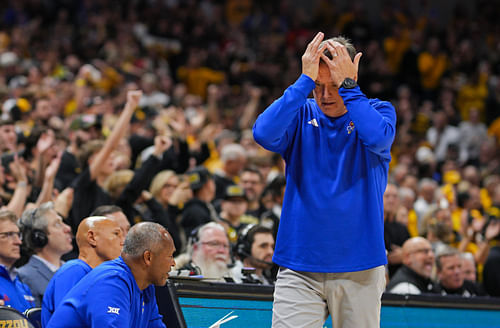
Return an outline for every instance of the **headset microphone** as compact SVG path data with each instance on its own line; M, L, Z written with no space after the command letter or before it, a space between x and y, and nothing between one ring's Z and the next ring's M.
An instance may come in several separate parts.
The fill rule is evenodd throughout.
M244 250L240 248L239 255L243 255L245 258L249 258L253 260L254 261L265 264L271 266L275 264L272 262L259 259L253 256Z
M272 262L259 259L256 258L252 256L249 257L251 258L255 261L271 266L275 264Z

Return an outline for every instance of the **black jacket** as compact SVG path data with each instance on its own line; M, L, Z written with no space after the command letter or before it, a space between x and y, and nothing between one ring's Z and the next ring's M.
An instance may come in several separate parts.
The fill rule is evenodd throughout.
M390 294L392 289L401 283L407 283L412 285L418 289L422 293L435 293L435 286L433 282L429 279L421 276L407 266L402 265L391 279L385 290Z

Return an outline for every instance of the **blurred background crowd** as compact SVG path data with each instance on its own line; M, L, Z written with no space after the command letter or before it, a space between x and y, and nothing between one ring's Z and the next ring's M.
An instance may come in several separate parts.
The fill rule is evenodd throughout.
M250 257L258 277L244 277L272 283L273 269L270 263L274 239L268 240L260 253L253 253L254 235L249 242L245 227L262 226L269 230L259 232L276 236L285 183L283 160L254 143L251 130L255 118L301 74L301 55L317 30L329 37L343 35L351 39L362 55L358 83L368 97L392 101L397 113L397 134L393 145L389 187L384 198L389 278L403 265L439 282L440 264L431 273L412 266L434 265L434 255L452 247L471 261L474 274L466 277L484 285L487 294L500 296L500 151L500 47L499 0L450 1L446 10L432 1L313 1L211 0L85 0L77 1L13 0L0 2L0 152L0 205L21 220L22 244L15 234L1 234L0 241L24 249L15 266L23 266L32 254L43 257L51 245L50 261L56 270L70 247L54 237L59 233L67 237L76 233L79 223L102 206L117 206L127 218L121 225L125 234L129 226L141 221L155 221L167 227L176 243L179 274L185 269L191 274L226 276L227 264ZM35 227L36 209L48 202L63 221L56 227ZM412 252L403 250L404 241L420 235L432 244L432 251L412 262ZM40 230L50 237L48 243L31 245L33 230ZM223 262L222 269L202 263L208 259ZM451 271L464 280L465 264ZM79 252L75 246L64 259L74 258ZM0 259L17 257L11 254L0 254ZM8 260L1 264L9 269Z

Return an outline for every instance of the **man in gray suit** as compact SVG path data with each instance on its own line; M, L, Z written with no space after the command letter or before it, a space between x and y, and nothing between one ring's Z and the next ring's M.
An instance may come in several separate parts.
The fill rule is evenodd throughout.
M51 278L63 263L61 259L62 256L72 250L72 238L71 229L68 225L64 223L60 215L54 209L53 203L48 202L35 209L26 210L20 219L19 223L23 238L23 246L31 256L27 264L26 264L19 269L19 276L21 281L29 286L35 299L36 306L41 306L43 294Z

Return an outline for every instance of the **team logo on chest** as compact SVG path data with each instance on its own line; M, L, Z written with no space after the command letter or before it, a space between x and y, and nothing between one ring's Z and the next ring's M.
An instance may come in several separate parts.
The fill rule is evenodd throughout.
M309 124L315 127L319 127L319 125L316 119L314 117L313 119L307 122Z
M347 133L350 134L351 134L355 127L354 123L351 120L346 128L347 129Z

